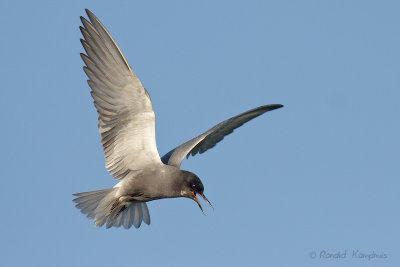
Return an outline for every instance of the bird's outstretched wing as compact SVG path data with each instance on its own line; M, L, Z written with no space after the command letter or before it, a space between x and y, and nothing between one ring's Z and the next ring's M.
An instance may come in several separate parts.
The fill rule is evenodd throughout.
M83 68L89 79L88 83L92 90L91 94L98 112L98 126L106 160L106 168L115 178L121 180L131 170L141 169L150 164L162 164L156 145L155 134L155 116L150 97L148 93L128 63L117 44L104 26L90 11L86 10L90 22L81 16L83 27L79 27L84 38L80 40L87 54L80 55L87 66Z
M261 115L266 112L283 107L283 105L277 104L272 104L259 107L248 111L224 121L216 125L209 130L197 137L177 147L166 154L161 159L164 164L175 166L179 168L184 158L190 155L194 156L198 153L202 153L213 147L227 135L233 132L233 130L239 127L245 123L256 117Z

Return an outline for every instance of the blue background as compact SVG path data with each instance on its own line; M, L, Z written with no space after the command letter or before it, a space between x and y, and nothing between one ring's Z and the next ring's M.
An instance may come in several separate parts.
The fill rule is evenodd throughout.
M398 1L168 1L4 1L0 10L1 141L1 206L0 249L2 266L397 266L400 262L399 160L400 70L400 6ZM118 43L132 66L151 95L156 115L157 143L161 155L219 122L253 107L273 103L285 104L284 108L269 113L248 123L206 153L184 161L182 167L197 174L203 180L206 195L214 205L214 211L205 205L207 216L203 216L195 203L187 199L168 199L149 203L152 225L130 230L97 228L73 207L72 193L112 187L116 183L104 168L104 158L97 129L97 115L91 99L79 55L83 50L79 41L79 16L84 14L84 8L90 8L107 27ZM353 249L365 254L387 255L384 259L353 259ZM344 259L323 258L323 251L330 253L347 253Z

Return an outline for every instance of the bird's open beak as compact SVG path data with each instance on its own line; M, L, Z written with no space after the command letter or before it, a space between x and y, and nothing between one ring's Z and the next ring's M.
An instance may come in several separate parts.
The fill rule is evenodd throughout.
M204 194L199 194L208 204L213 210L213 207L209 200L206 198Z
M192 191L193 196L193 200L196 202L203 213L205 216L205 213L196 194L196 192ZM202 194L199 193L200 196L208 203L211 208L213 208L212 204L209 201L205 196L206 195Z

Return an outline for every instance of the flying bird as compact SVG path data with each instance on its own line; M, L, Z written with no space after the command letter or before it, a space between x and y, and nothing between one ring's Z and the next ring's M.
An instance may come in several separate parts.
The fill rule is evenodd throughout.
M88 20L81 16L82 25L80 28L83 38L81 42L87 54L80 53L85 64L83 68L88 78L88 82L98 115L98 127L105 156L107 169L112 176L119 181L113 188L74 194L77 208L90 219L94 219L95 226L118 227L122 226L128 230L132 225L138 228L142 222L150 225L150 215L146 202L158 199L184 197L194 200L204 214L204 212L197 195L201 196L208 204L213 207L204 194L204 187L198 176L191 172L180 169L181 162L190 155L200 154L213 147L226 136L245 123L266 112L283 107L279 104L261 106L221 122L202 134L173 149L161 158L157 149L155 135L155 117L150 96L128 63L122 52L108 31L93 13L86 9Z

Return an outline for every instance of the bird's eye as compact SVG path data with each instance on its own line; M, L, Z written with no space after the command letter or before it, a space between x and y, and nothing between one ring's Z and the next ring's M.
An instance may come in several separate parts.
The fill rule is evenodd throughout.
M194 184L191 185L192 188L196 188L196 185Z

